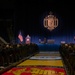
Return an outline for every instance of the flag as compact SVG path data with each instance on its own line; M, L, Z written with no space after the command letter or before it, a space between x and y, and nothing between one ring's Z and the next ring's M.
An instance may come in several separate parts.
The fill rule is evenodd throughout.
M21 33L21 31L18 36L18 37L21 42L23 42L23 37Z

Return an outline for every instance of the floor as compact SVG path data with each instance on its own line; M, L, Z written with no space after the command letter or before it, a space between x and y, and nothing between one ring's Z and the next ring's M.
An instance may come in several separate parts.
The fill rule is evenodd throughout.
M8 71L1 75L67 75L67 73L65 67L63 63L63 61L61 57L59 52L58 51L56 52L40 52L37 54L36 54L28 59L17 65Z

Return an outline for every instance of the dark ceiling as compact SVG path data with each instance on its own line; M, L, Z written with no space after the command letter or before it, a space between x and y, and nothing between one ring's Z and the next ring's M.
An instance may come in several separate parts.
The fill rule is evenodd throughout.
M24 0L17 1L15 0L0 0L0 10L1 8L0 13L2 12L3 14L5 10L5 13L10 13L11 14L15 12L13 11L24 12L25 12L29 14L30 13L36 12L35 13L35 15L38 11L38 13L42 14L42 12L48 11L52 11L64 16L65 14L65 16L74 14L75 3L74 5L75 2L71 1L67 1L67 2L64 0L60 1L62 0L26 0L28 1Z
M17 0L0 0L0 8L5 9L10 9L14 8L15 4L15 1Z

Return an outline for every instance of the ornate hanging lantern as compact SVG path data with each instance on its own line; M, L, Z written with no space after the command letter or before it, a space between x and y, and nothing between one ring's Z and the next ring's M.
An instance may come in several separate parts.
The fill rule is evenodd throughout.
M50 11L49 15L47 15L44 19L44 27L51 31L57 27L58 25L58 18L55 17L57 16L54 16Z

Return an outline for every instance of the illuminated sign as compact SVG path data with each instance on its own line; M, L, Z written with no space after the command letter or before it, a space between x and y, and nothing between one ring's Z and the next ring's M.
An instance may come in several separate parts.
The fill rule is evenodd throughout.
M44 27L51 31L55 29L58 25L58 18L50 12L50 14L45 17L44 20L43 25L44 23Z

